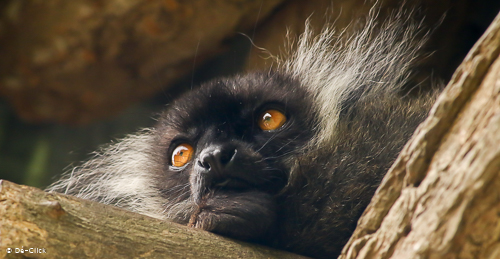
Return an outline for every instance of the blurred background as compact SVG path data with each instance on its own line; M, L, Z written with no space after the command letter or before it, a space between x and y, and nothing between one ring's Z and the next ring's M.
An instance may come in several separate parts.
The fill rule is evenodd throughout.
M216 1L200 0L181 1L177 0L49 0L39 1L17 0L2 0L0 4L0 178L18 183L44 188L64 171L86 159L100 146L133 133L141 128L154 126L156 115L175 97L214 77L227 76L246 71L269 69L273 66L268 54L285 55L284 44L287 33L293 38L302 31L307 17L317 31L329 22L339 31L346 27L355 30L376 2L361 0L312 0L220 0ZM415 71L414 82L431 81L447 81L466 54L500 10L500 0L460 0L452 1L408 0L403 8L400 1L378 1L381 21L400 8L415 10L411 16L433 32Z

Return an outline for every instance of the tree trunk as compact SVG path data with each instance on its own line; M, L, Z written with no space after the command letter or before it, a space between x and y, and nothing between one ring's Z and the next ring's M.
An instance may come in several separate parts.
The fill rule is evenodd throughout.
M500 57L500 13L473 48L455 73L447 87L438 100L426 121L420 125L413 137L406 146L385 178L359 222L356 230L340 256L341 259L360 258L500 258Z

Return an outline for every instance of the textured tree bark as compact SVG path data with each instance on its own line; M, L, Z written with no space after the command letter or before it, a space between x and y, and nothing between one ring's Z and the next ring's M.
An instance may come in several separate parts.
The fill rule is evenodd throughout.
M155 219L113 207L60 194L50 193L31 187L18 185L10 182L0 180L0 258L17 258L21 257L40 258L306 258L300 256L234 240L196 229L165 221ZM9 254L7 248L11 249Z
M196 64L222 50L224 39L234 36L236 31L244 31L253 28L283 0L225 0L211 1L193 0L189 1L167 0L142 1L138 0L60 0L28 1L8 0L0 3L0 78L0 96L4 96L14 107L17 113L26 120L34 122L56 122L70 124L81 124L111 115L138 101L160 92L167 85L192 70Z
M438 100L427 119L418 129L386 176L358 224L357 229L342 252L341 259L360 258L500 258L500 57L500 13L483 36L469 53Z

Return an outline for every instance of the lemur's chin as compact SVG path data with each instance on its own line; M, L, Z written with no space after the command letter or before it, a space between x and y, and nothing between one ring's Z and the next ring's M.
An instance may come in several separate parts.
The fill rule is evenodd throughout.
M258 239L266 234L276 218L276 207L272 197L264 192L256 191L237 192L220 190L205 195L198 204L198 207L191 216L188 226L202 229L216 233L244 240L254 240Z

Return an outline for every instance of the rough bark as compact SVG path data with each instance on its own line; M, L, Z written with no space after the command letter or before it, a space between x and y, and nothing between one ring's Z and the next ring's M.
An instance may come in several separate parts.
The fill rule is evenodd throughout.
M343 251L341 259L360 258L500 258L500 57L500 13L487 31L469 53L438 100L427 119L418 129L386 176L359 222L358 227Z
M23 119L33 122L56 122L70 124L81 124L111 115L155 93L161 93L163 88L190 71L204 59L224 49L223 40L234 35L238 31L250 30L284 0L259 1L253 0L236 1L232 0L205 1L201 0L180 1L176 0L70 0L21 1L9 0L0 3L0 92L0 96L4 96Z
M13 183L0 180L0 258L17 258L21 257L46 258L306 258L300 256L255 245L233 240L204 231L164 221L133 213L114 207L55 193L47 193L32 187L17 185ZM38 253L34 248L45 249ZM12 248L11 253L6 252L8 248ZM20 253L20 249L24 249L24 253Z

